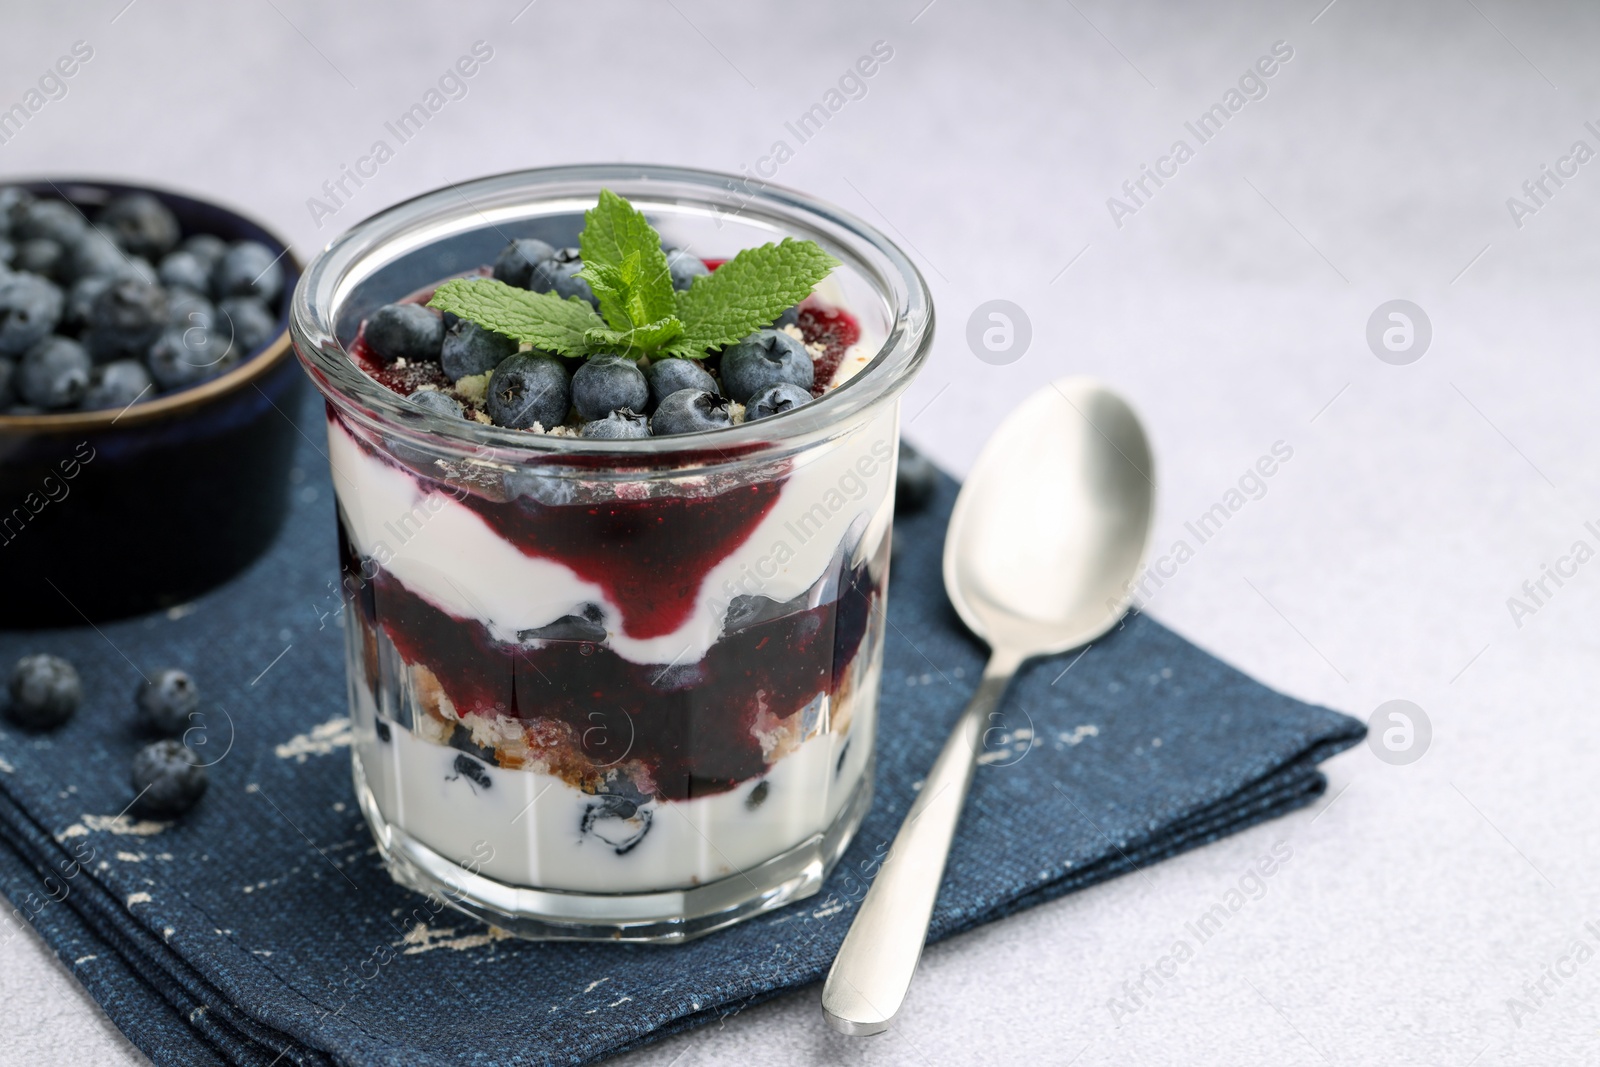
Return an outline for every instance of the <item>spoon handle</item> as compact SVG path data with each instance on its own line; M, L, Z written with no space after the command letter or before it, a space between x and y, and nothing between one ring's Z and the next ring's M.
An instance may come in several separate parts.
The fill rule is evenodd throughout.
M831 1026L843 1034L862 1036L885 1032L903 1003L924 943L932 911L984 732L1022 658L998 649L991 656L979 686L929 773L862 903L828 975L822 995L823 1014Z

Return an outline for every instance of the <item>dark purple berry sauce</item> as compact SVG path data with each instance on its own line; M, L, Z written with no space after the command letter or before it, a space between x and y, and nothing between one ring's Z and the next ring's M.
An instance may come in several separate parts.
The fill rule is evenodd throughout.
M563 779L594 790L615 767L638 795L671 801L721 793L766 772L769 766L758 734L802 725L794 720L821 693L841 694L847 684L848 669L861 648L882 591L882 556L845 574L837 600L731 628L696 662L668 666L627 662L600 641L572 638L521 645L499 641L478 620L458 618L418 596L373 561L360 559L340 524L345 584L363 626L382 631L406 663L428 668L458 715L512 716L526 723L536 757ZM505 766L520 763L483 752Z
M632 638L647 639L674 632L690 617L703 582L712 569L744 543L775 504L784 482L777 479L734 487L713 496L610 501L596 505L544 505L525 497L501 503L470 494L461 501L526 556L547 558L563 564L580 577L601 587L621 613L622 630Z

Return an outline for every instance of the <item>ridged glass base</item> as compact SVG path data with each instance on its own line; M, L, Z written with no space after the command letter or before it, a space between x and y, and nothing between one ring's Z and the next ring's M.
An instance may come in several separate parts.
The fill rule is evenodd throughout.
M667 943L688 941L814 894L844 852L870 805L873 776L870 764L830 827L762 864L702 886L653 893L601 894L555 891L509 885L473 872L439 854L382 817L358 756L352 761L356 790L362 811L394 881L443 901L463 913L527 939Z

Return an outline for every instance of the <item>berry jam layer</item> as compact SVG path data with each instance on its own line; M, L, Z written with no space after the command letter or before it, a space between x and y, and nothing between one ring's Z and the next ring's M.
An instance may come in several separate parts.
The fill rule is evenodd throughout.
M401 725L505 769L533 767L589 792L610 792L634 802L683 800L722 793L767 773L774 762L829 725L820 719L843 690L881 598L885 543L874 557L841 575L835 599L810 606L746 596L730 606L723 636L697 661L665 665L629 663L606 645L604 630L594 618L576 615L516 644L499 640L480 622L451 615L410 590L387 571L353 552L345 535L344 584L371 639L363 648L363 671L368 678L380 676L377 635L407 669L407 700L394 704Z
M456 618L475 619L503 646L520 644L565 620L587 616L603 634L606 647L629 663L663 667L697 663L723 633L729 609L739 597L757 596L782 604L808 594L828 575L835 585L887 531L894 462L895 415L887 410L841 438L776 462L703 476L690 472L634 481L586 480L581 470L560 476L472 458L470 454L392 441L330 413L328 441L339 503L352 549L423 600Z
M784 483L776 478L733 487L715 496L615 499L596 505L545 505L526 497L501 502L470 495L461 500L504 540L531 556L554 560L582 579L601 588L608 600L618 605L620 629L631 638L653 638L672 633L683 625L694 608L697 592L710 570L746 541L757 524L773 509Z

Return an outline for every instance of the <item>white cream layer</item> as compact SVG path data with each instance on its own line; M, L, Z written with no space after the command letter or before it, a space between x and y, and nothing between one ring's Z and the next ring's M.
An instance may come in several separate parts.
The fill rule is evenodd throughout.
M857 679L849 733L819 732L776 763L761 782L748 782L727 793L681 801L646 804L630 820L595 818L585 833L585 813L600 800L549 774L481 765L490 785L476 783L455 769L461 751L418 738L398 725L389 724L390 741L379 741L374 725L375 709L364 684L352 685L356 737L354 752L382 817L446 858L459 863L477 863L481 874L511 885L571 891L612 893L651 892L702 885L753 867L828 829L869 766L879 672L875 661ZM631 847L625 847L648 817L648 828Z
M635 663L682 663L698 661L721 634L729 601L738 594L755 594L785 602L812 588L823 575L839 565L835 557L848 534L865 535L857 544L875 547L893 516L887 504L893 482L898 413L892 405L847 436L797 457L773 507L746 540L707 574L688 619L673 632L652 638L633 638L622 632L620 608L600 589L557 561L524 554L448 493L428 490L406 472L365 453L339 421L329 421L329 447L336 492L357 551L378 561L407 588L453 616L481 621L501 642L516 642L520 632L545 626L593 602L605 608L609 648Z

